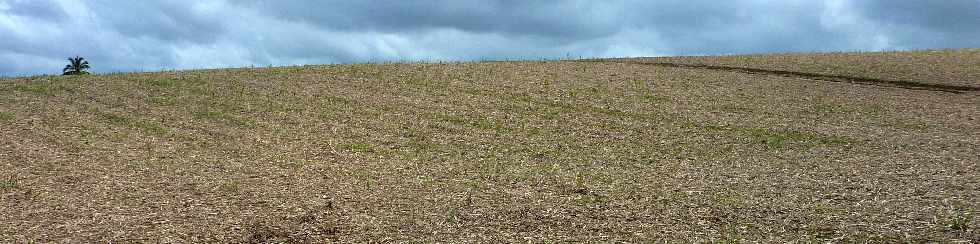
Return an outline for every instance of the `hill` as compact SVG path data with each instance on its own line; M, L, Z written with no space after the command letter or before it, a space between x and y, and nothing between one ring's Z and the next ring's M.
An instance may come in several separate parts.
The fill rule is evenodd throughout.
M980 205L980 93L967 88L978 83L976 50L952 50L939 52L875 53L591 60L583 61L368 64L205 70L64 77L44 76L0 80L0 231L3 242L44 241L345 241L638 241L662 239L696 241L752 240L768 242L802 241L978 241ZM915 84L941 84L965 89L923 89ZM902 85L875 85L876 81L903 81Z
M907 52L834 53L761 55L726 56L720 57L674 57L652 58L646 60L673 63L720 66L797 72L896 81L905 81L929 84L967 87L980 91L980 54L980 49L958 49L956 50L934 50Z

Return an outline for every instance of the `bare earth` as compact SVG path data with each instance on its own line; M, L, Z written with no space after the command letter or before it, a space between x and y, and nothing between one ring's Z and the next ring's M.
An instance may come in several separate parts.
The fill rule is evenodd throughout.
M452 242L655 241L686 242L720 241L805 242L980 242L980 91L926 90L754 72L644 65L646 61L742 67L968 87L980 85L980 53L976 49L912 52L529 62L486 62L438 64L371 64L211 70L62 77L52 76L0 79L0 242L287 242L442 241Z

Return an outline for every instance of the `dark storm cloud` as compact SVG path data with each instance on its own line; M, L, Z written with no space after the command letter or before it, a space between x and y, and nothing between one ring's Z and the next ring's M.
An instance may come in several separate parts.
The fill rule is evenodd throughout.
M856 1L856 8L871 19L890 24L911 26L939 32L952 33L975 33L980 32L980 1L972 0L949 0L945 1Z
M781 4L774 4L764 1L726 1L691 0L685 1L646 2L630 9L639 10L623 13L631 19L628 24L652 33L657 33L666 49L675 54L716 54L762 52L781 52L795 50L804 50L835 49L840 47L826 46L830 43L841 43L845 41L828 42L814 39L831 39L840 37L829 35L827 28L821 26L822 9L826 8L822 2L814 1L795 2L787 0Z
M903 46L913 48L948 47L950 48L977 47L980 42L980 0L949 0L947 1L858 1L855 7L860 13L881 26L888 29L897 43Z
M283 0L202 1L184 0L150 1L0 0L0 75L57 73L66 56L81 55L91 60L96 72L239 66L433 59L460 60L617 56L686 55L776 52L980 47L980 0L910 1L874 0L791 0L777 1L755 0L665 0L657 1L635 0L607 1L577 0L462 0L364 1L335 0L319 1Z
M6 6L2 9L0 9L0 13L7 15L14 15L49 20L60 20L67 16L63 10L59 7L55 1L51 0L39 0L35 1L11 1L5 2Z
M343 0L317 1L285 0L272 2L268 1L256 1L244 4L259 9L275 9L267 12L278 18L307 22L321 27L346 31L412 32L443 28L448 28L471 32L486 33L490 32L508 35L519 35L542 36L553 38L592 38L612 34L616 31L615 16L602 16L602 9L608 4L598 1L549 1L503 0L496 1L472 0L375 1L355 1Z
M105 23L108 28L128 36L144 36L168 42L184 41L199 42L212 42L225 31L222 19L218 16L189 7L188 2L178 1L133 1L99 0L91 2L89 6L97 12L101 22Z

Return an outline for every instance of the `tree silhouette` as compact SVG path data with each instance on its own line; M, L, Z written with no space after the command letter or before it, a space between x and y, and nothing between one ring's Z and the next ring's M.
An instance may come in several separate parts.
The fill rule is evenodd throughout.
M69 64L63 69L63 75L78 75L89 74L89 72L85 71L91 67L88 62L84 60L84 58L76 56L77 57L68 57Z

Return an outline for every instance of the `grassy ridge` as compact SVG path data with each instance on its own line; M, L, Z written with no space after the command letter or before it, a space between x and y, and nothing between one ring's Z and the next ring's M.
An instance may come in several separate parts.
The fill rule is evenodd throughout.
M6 241L110 240L177 241L213 240L268 241L464 240L635 241L662 239L697 241L751 240L922 241L977 240L978 199L977 143L980 96L812 81L716 71L652 67L619 63L542 62L485 62L444 64L370 64L210 70L73 77L37 77L0 80L0 203L0 237Z

